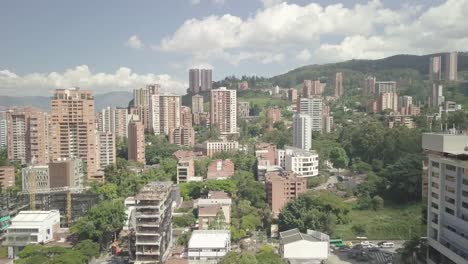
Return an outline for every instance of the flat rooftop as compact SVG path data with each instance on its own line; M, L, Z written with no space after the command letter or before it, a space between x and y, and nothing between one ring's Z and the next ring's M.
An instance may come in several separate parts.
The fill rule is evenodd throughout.
M225 248L230 241L230 231L226 230L194 230L188 244L188 248L195 248L193 249L200 248Z
M468 135L464 134L442 133L424 133L422 137L422 149L437 152L446 153L456 155L468 155Z

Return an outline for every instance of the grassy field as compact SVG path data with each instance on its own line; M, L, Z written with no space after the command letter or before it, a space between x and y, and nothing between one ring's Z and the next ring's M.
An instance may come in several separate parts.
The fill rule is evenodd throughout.
M409 239L415 236L424 236L427 228L421 224L421 204L419 203L404 206L392 205L388 205L383 209L378 211L370 210L353 210L350 214L352 221L345 225L339 225L335 227L333 238L341 238L345 240L353 240L358 236L364 236L371 240L381 240L385 239L390 240L404 240ZM360 226L365 229L365 233L361 235L354 234L352 227L356 225Z
M0 258L7 258L8 256L8 251L7 247L4 246L0 246Z

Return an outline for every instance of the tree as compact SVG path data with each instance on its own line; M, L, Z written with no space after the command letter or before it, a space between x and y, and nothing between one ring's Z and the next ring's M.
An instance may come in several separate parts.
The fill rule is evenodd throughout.
M188 227L194 225L196 222L196 220L193 214L192 213L188 213L180 216L173 216L173 217L172 221L175 227Z
M103 249L108 243L114 237L115 233L122 229L126 218L123 203L120 201L103 201L90 209L86 216L82 218L74 225L69 229L72 233L77 235L81 239L89 239L98 242Z
M256 254L256 257L258 264L286 264L286 263L278 254L274 253L274 251L272 247L267 245L263 245L260 249L259 253Z
M406 202L420 200L421 196L420 185L421 187L422 163L421 155L409 154L399 159L396 163L391 165L386 168L383 174L385 179L385 186L387 186L385 193L388 198L396 202Z
M27 245L18 255L19 259L15 260L15 263L24 264L51 263L49 264L83 264L88 262L92 256L88 255L84 255L81 250L73 249L69 249L55 246L51 247L46 247L42 245ZM94 256L95 252L93 250L92 255Z
M384 205L384 199L377 195L373 197L371 202L372 204L372 209L373 209L377 211L378 210L383 209Z
M90 259L93 257L98 257L100 253L99 250L99 245L96 243L90 240L82 240L84 241L80 241L74 248L89 259Z
M351 231L357 236L362 236L366 234L366 230L365 225L361 224L356 224L351 227Z
M306 232L307 229L315 230L327 233L331 233L334 226L341 223L347 223L349 220L348 214L350 210L349 206L339 197L327 191L321 191L323 192L313 193L309 192L291 201L281 210L278 221L280 231L282 231L297 228L302 232Z
M406 241L403 245L404 246L396 251L400 254L400 259L402 263L407 264L412 264L419 263L415 261L418 259L420 263L421 262L426 263L427 241L424 239L422 239L418 237L415 237L410 240Z
M236 171L232 179L236 183L238 192L237 193L237 197L242 197L242 198L250 201L254 207L259 208L264 208L266 204L265 202L266 196L264 184L255 180L253 173L246 171Z
M334 147L330 152L330 159L333 164L334 167L340 169L346 168L348 166L349 160L345 150L341 147Z
M249 252L238 253L233 251L230 251L229 253L224 256L220 263L221 264L258 264L257 260L254 254L253 254Z

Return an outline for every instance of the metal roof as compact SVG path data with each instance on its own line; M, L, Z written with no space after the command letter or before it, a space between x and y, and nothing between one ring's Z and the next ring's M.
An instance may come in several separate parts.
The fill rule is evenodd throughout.
M192 249L201 248L225 248L230 242L230 231L226 230L194 230L188 244L188 248L194 248Z

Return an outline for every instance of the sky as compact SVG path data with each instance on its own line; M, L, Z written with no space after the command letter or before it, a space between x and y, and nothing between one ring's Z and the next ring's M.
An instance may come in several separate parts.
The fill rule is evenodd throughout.
M212 68L215 81L230 75L249 75L274 76L304 65L329 63L354 59L378 59L397 54L426 54L438 52L468 50L468 0L343 0L339 1L271 0L84 0L76 1L50 0L33 1L26 0L4 0L0 6L0 95L50 95L54 89L74 86L93 90L97 93L130 90L152 83L160 83L164 90L181 94L185 92L188 81L188 69L193 67Z

